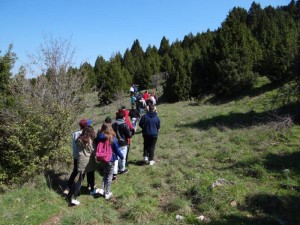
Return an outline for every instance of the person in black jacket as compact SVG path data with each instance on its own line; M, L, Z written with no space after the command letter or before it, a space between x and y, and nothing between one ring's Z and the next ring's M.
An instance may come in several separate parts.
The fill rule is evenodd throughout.
M121 152L124 157L125 158L121 159L119 158L116 165L115 164L114 175L116 176L117 173L121 174L129 172L127 171L129 170L125 168L126 166L126 157L128 149L128 143L127 139L132 137L132 134L128 125L126 124L125 119L125 114L122 110L117 112L116 121L116 122L112 124L113 130L115 131L118 142L120 149ZM115 176L114 180L116 178Z
M131 120L132 125L136 133L137 127L139 125L137 125L140 118L140 114L138 110L136 109L135 105L132 105L132 109L129 112L129 116Z
M141 117L141 119L139 123L139 125L142 129L143 138L144 140L144 150L143 157L144 155L144 160L147 164L149 162L150 165L154 165L155 161L154 160L154 153L156 142L157 142L158 134L160 127L160 120L155 111L155 106L153 105L149 105L149 111Z

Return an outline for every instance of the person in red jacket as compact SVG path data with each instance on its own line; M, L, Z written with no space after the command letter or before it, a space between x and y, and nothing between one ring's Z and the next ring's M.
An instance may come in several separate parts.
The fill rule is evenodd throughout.
M147 90L146 90L143 95L144 100L147 102L147 101L150 97L150 95Z

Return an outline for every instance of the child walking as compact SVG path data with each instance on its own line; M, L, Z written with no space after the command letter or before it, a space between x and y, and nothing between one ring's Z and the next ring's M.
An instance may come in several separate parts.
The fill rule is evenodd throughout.
M90 184L91 188L90 194L93 195L97 193L97 190L94 189L94 184L95 180L94 175L94 171L96 170L97 166L94 155L94 144L95 134L94 130L90 125L89 127L85 127L82 131L82 132L75 142L78 152L77 171L79 175L79 178L75 185L74 196L71 202L74 205L78 205L81 203L76 199L79 194L83 179L84 179L84 175L87 174L88 184Z
M112 197L113 193L110 191L113 177L114 169L114 162L118 159L117 156L122 159L124 159L124 157L122 153L121 153L119 149L118 140L116 139L116 135L110 123L104 123L101 128L97 135L97 142L102 141L108 139L108 140L111 145L112 149L112 155L111 160L107 163L103 163L104 174L103 177L101 188L99 191L100 194L105 196L106 201Z

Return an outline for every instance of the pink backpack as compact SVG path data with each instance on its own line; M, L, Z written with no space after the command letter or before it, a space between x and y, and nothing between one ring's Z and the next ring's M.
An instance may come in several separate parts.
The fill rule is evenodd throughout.
M100 141L97 146L96 153L96 162L102 162L107 163L111 160L112 156L112 151L111 144L110 144L108 139L106 139L101 141Z

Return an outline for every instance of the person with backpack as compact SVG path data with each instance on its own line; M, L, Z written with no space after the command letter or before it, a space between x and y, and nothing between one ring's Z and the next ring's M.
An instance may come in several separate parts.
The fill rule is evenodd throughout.
M69 193L71 189L78 174L78 167L77 169L79 153L76 145L76 141L78 137L82 134L82 130L86 127L91 126L92 122L91 120L88 120L84 118L79 121L80 130L76 131L72 134L72 145L73 165L73 169L70 176L68 180L65 188L63 192L63 193L66 197ZM87 180L93 180L94 174L93 170L92 172L88 173L87 176L88 176ZM94 185L92 188L90 183L88 186L90 186L92 192L94 189Z
M156 142L157 142L158 134L160 127L160 120L155 111L155 106L153 105L149 105L149 111L141 117L139 124L139 125L142 129L142 131L144 142L144 150L143 154L145 162L151 164L149 165L153 165L155 164L154 157L154 153Z
M82 182L84 178L84 175L87 174L88 184L90 184L90 189L91 187L90 194L94 195L99 192L99 190L95 190L94 187L95 179L94 181L94 176L89 176L89 174L93 173L94 175L94 172L97 168L97 166L94 155L94 146L95 134L94 130L92 126L88 126L83 129L81 134L80 135L76 140L76 147L78 151L77 168L77 172L79 175L78 181L75 185L74 195L72 200L71 203L75 205L79 205L80 203L77 199L78 194L79 194Z
M120 149L124 157L123 159L119 158L118 160L118 164L115 165L114 174L116 175L117 173L122 174L128 173L128 169L126 169L126 157L128 149L128 141L132 136L132 134L128 125L126 124L125 119L125 114L123 110L117 111L116 122L112 124L112 127L116 135Z
M128 126L132 135L131 135L132 137L135 133L135 130L131 122L129 114L129 110L124 106L122 106L118 111L116 114L116 118L117 117L117 113L120 111L124 112L125 116L125 122ZM131 138L127 138L127 149L126 160L125 165L128 166L128 158L130 150ZM116 178L116 176L113 177Z
M140 112L136 109L135 105L132 105L132 109L129 112L129 116L131 120L133 128L134 128L135 132L136 132L137 128L138 125L137 125L140 118Z
M98 143L97 147L96 156L97 158L98 156L98 152L104 152L104 151L108 154L102 154L103 156L101 157L105 158L106 156L107 160L101 159L102 161L104 171L103 172L103 178L101 187L99 191L100 195L104 195L106 200L109 200L113 195L111 191L111 186L113 177L114 169L114 163L118 158L119 157L123 161L124 157L122 153L119 149L118 140L116 139L116 135L110 123L104 123L101 128L97 135L96 139ZM104 142L105 143L109 144L106 146L108 146L106 150L103 150L101 146L104 146Z

